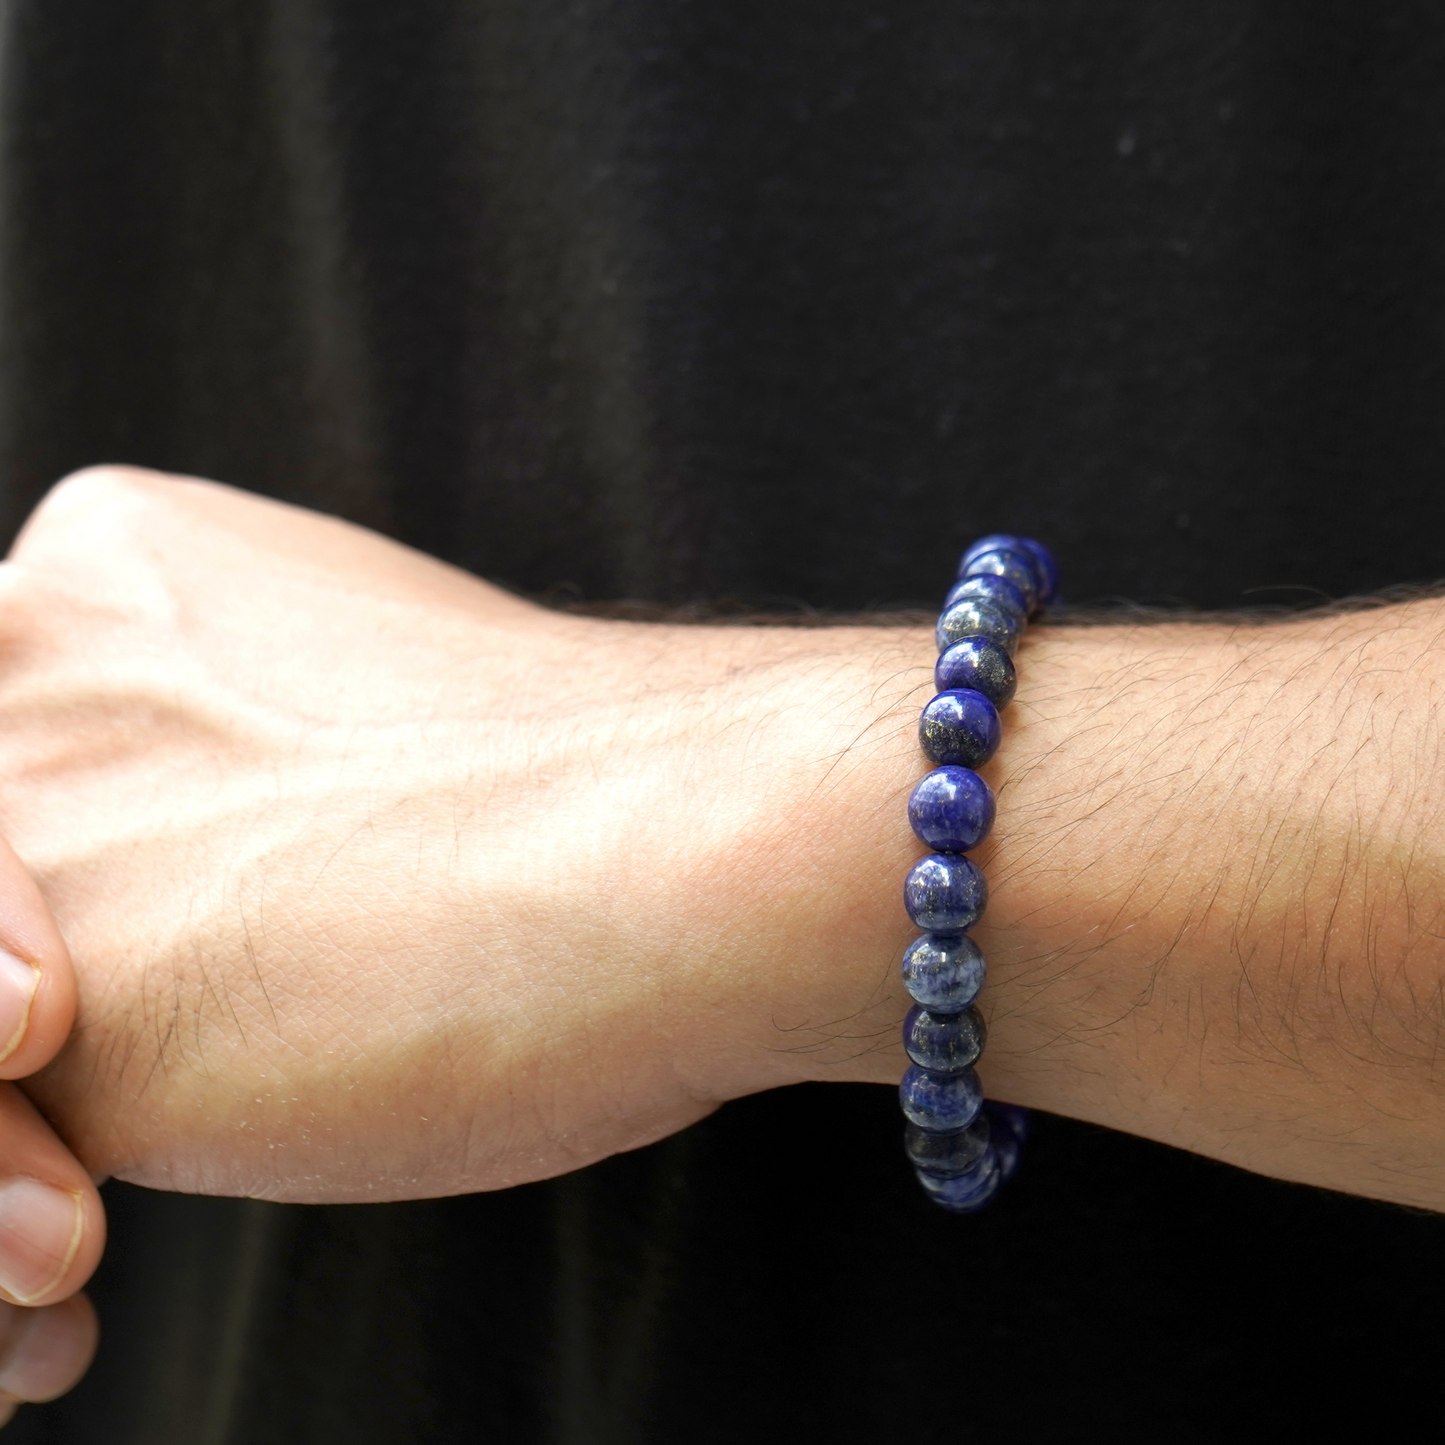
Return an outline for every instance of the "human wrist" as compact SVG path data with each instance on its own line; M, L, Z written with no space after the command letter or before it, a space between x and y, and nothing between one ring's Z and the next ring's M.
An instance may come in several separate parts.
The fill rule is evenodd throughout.
M1445 683L1439 604L1247 625L1205 622L1039 628L1021 653L1021 683L998 756L981 770L999 795L999 822L977 857L991 879L991 905L975 935L989 958L989 1052L979 1068L990 1096L1125 1129L1268 1173L1438 1208L1445 1204L1445 1179L1433 1160L1445 1117L1430 1071L1439 915L1445 914L1445 851L1434 842L1445 805L1433 763L1432 697ZM869 708L856 708L854 768L825 807L835 878L818 892L826 916L808 920L808 931L836 940L828 955L807 954L814 989L779 1016L772 1047L808 1077L894 1081L903 1058L890 1037L907 1006L894 971L909 932L896 881L920 847L895 820L919 770L911 729L929 658L925 639L899 632L887 659L859 648L854 666L874 676Z
M657 656L665 659L653 683L676 695L675 731L689 740L683 749L639 744L635 765L655 786L659 774L672 776L661 793L695 823L664 876L668 885L653 895L640 946L656 950L686 1017L675 1046L690 1088L715 1100L809 1079L867 1078L902 1055L895 1034L906 1003L891 960L908 935L908 921L897 909L898 880L916 846L901 810L916 771L916 696L929 686L933 650L925 627L845 626L820 627L678 628ZM643 731L655 728L656 693L641 711ZM679 674L670 662L685 649L691 663Z
M1439 1207L1445 1196L1431 1154L1443 1125L1426 1049L1435 951L1427 938L1445 870L1428 826L1441 804L1428 758L1439 612L1434 604L1262 625L1195 624L1040 631L995 778L1002 804L988 865L995 892L980 937L993 964L988 1086L997 1095L1133 1131L1273 1174Z

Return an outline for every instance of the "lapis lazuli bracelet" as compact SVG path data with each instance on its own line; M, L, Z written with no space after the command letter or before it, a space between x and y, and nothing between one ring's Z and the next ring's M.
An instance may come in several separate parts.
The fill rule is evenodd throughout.
M1026 1110L985 1101L974 1067L984 1048L986 1028L974 1002L986 976L983 956L967 932L982 916L987 899L986 879L966 854L986 838L996 816L994 794L974 770L992 757L1002 739L999 711L1011 702L1017 684L1013 660L1027 619L1055 598L1058 572L1049 550L1031 539L993 533L967 548L937 624L936 695L923 711L918 735L925 755L937 766L915 788L908 803L909 820L917 836L934 851L911 868L903 895L910 918L924 932L906 951L901 968L905 985L915 1004L904 1023L903 1044L912 1063L899 1088L906 1121L905 1149L927 1194L948 1211L967 1214L984 1206L1015 1169L1027 1126Z

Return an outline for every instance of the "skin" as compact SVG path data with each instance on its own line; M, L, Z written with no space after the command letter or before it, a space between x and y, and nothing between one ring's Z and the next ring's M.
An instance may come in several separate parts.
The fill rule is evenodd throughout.
M545 611L355 527L201 482L109 467L70 478L38 509L0 573L0 821L68 940L80 984L70 1041L23 1087L89 1170L161 1188L305 1201L413 1198L497 1187L556 1174L671 1133L733 1097L803 1079L898 1080L903 873L922 850L905 823L906 796L921 773L915 718L933 689L927 628L688 627L590 619ZM1436 696L1445 684L1445 607L1424 601L1263 626L1212 624L1036 629L1025 642L1003 748L984 773L999 794L999 824L978 855L994 891L978 940L991 960L984 1081L992 1096L1122 1128L1270 1174L1430 1208L1445 1208L1445 1110L1437 1080L1445 874Z
M94 1310L80 1290L98 1263L106 1238L103 1210L92 1179L13 1081L0 1083L0 1187L17 1180L45 1185L73 1198L77 1207L76 1229L66 1256L56 1261L50 1283L21 1299L0 1286L0 1425L9 1420L20 1403L52 1399L70 1388L86 1369L95 1351L98 1333ZM0 1080L16 1080L50 1061L66 1041L74 1020L76 1001L75 979L66 945L36 885L8 846L0 841L0 947L33 967L38 975L30 1010L17 1037L6 1041L7 1053L0 1060Z

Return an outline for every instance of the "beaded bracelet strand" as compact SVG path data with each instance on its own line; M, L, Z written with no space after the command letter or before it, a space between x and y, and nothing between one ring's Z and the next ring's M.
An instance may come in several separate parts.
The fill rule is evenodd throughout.
M985 1101L974 1066L985 1047L986 1026L974 1003L986 973L983 956L967 932L982 915L987 899L986 880L966 854L986 837L996 816L993 793L974 770L994 755L1001 738L999 711L1010 703L1017 685L1013 659L1028 618L1056 598L1057 570L1049 550L1031 539L992 533L967 548L937 624L936 695L923 711L918 732L922 750L936 766L914 789L907 808L914 833L934 851L911 868L904 886L905 908L922 932L903 955L902 977L914 1004L904 1024L903 1039L911 1064L899 1088L906 1120L905 1149L924 1189L936 1203L954 1213L971 1213L986 1204L1015 1169L1029 1120L1026 1110Z

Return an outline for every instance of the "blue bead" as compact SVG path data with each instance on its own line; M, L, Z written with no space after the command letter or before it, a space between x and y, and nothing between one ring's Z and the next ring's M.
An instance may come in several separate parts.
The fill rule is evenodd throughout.
M934 770L924 777L914 789L908 804L909 822L919 839L937 852L960 853L972 849L987 836L994 822L996 809L992 792L978 774L967 768L946 765Z
M986 1112L980 1114L967 1129L943 1133L924 1130L910 1123L906 1126L904 1144L906 1154L917 1171L942 1176L966 1174L982 1160L990 1140L990 1121Z
M1016 672L1007 652L996 644L981 638L965 638L951 646L940 655L935 670L935 682L940 691L967 688L981 693L1000 709L1008 705L1015 693L1017 682Z
M1027 1136L1029 1120L1027 1110L1014 1106L988 1102L984 1107L991 1126L991 1136L998 1159L1002 1178L1006 1181L1015 1172L1023 1143Z
M983 955L971 938L964 935L956 936L925 934L914 941L905 953L901 969L903 982L911 997L918 1003L938 1013L959 1012L973 1002L985 981L986 967Z
M961 855L933 853L922 859L910 870L904 885L905 906L913 922L922 930L941 933L961 933L972 927L982 915L987 901L987 885L983 874L969 859Z
M908 1014L903 1029L904 1048L913 1063L931 1072L949 1074L958 1073L976 1063L983 1051L986 1040L986 1025L974 1007L952 1015L935 1014L916 1005Z
M977 768L993 756L1001 742L1002 730L997 708L982 693L969 689L951 689L935 696L923 711L919 726L919 741L923 752L936 764Z
M1003 549L986 552L974 557L967 564L962 576L997 575L1011 583L1025 597L1030 613L1036 607L1042 578L1032 554L1021 548L1017 549Z
M962 578L967 575L971 563L988 552L1009 551L1018 554L1030 563L1041 603L1046 600L1042 594L1048 588L1051 598L1057 590L1057 567L1052 555L1046 547L1032 539L1013 534L989 534L970 545L962 555L957 575Z
M967 577L955 583L947 595L943 608L945 612L956 602L970 598L987 602L1010 613L1021 623L1027 620L1028 610L1025 596L1005 578L991 574L980 574Z
M1011 656L1016 652L1022 625L1011 612L976 598L964 598L942 613L936 625L936 645L940 652L966 636L982 636L994 641Z
M1038 601L1040 605L1047 605L1056 598L1058 591L1058 571L1057 564L1050 550L1042 544L1030 538L1018 538L1019 545L1028 552L1035 562L1040 582Z
M944 1176L920 1172L918 1178L923 1187L933 1201L954 1213L972 1213L981 1208L991 1200L1002 1183L1002 1173L993 1151L990 1147L973 1169L964 1174L953 1176Z
M958 572L958 576L963 576L970 562L975 558L987 552L999 550L1018 550L1023 539L1014 534L997 533L985 535L971 543L961 556Z
M938 1075L912 1065L905 1074L900 1085L900 1103L906 1118L921 1129L933 1132L949 1132L965 1129L978 1117L983 1101L982 1090L976 1072L970 1069L956 1075Z

